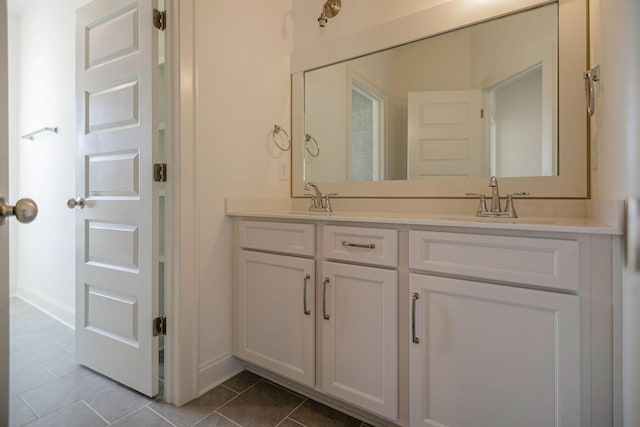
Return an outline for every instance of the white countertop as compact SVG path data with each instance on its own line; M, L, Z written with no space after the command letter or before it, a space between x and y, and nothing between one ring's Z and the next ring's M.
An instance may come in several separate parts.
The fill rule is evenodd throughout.
M469 215L430 214L391 212L336 211L329 213L317 213L304 210L268 209L257 210L228 208L226 213L230 216L260 219L301 220L324 222L353 222L404 225L453 227L485 229L536 231L595 234L621 235L622 231L619 227L603 224L587 218L566 218L562 217L536 218L486 218Z

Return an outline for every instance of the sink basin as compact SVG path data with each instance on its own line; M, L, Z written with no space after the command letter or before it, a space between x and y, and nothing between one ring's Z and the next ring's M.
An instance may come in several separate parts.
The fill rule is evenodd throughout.
M291 210L286 212L293 215L305 215L324 216L329 216L333 213L331 212L317 212L306 210Z
M444 221L463 221L467 222L490 223L520 224L554 224L554 221L552 219L540 218L494 218L488 217L466 216L447 216L437 218Z

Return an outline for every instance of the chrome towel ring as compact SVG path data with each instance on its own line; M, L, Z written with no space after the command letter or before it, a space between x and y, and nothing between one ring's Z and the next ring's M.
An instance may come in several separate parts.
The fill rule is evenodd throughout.
M311 135L307 133L306 135L305 133L305 149L309 154L310 156L314 157L318 157L318 156L320 152L318 141ZM314 144L315 146L314 150L310 149L311 142L313 146Z
M287 151L290 149L291 145L291 140L287 132L282 128L279 125L275 124L274 127L272 134L273 141L276 146L282 151ZM282 137L278 138L277 137L280 133L281 131L285 136L288 143L288 144L285 149L278 141L280 139L286 139Z
M587 110L590 116L594 116L595 110L596 96L595 85L594 83L600 81L600 67L601 66L597 65L592 68L587 70L583 73L583 77L585 81L585 94L587 106Z

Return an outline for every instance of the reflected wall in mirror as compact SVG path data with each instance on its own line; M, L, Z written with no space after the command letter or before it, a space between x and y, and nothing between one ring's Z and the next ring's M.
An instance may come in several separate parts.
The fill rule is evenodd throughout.
M327 182L357 182L399 180L419 180L437 177L512 177L557 176L558 169L558 4L551 4L401 46L309 71L304 72L304 181Z

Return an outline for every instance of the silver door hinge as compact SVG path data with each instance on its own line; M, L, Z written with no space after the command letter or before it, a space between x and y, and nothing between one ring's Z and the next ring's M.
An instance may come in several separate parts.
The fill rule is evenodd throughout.
M481 109L480 112L480 118L484 118L484 109Z
M166 182L167 180L167 164L165 163L155 163L153 166L153 178L155 182Z
M158 29L162 31L166 29L166 11L159 11L158 9L154 9L153 14L153 25Z
M153 320L153 337L161 335L166 336L166 318L165 316L161 316L154 319Z

